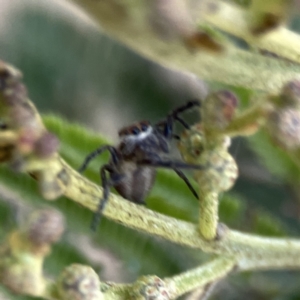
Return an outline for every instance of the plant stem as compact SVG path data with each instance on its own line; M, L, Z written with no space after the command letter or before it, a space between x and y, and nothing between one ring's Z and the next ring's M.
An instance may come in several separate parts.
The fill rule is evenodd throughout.
M195 289L196 288L203 287L208 284L215 282L221 278L224 277L233 270L236 262L235 259L226 257L218 257L213 260L205 264L198 267L199 268L192 269L186 272L171 278L169 278L170 282L175 285L176 289L176 297L180 296Z
M180 274L173 277L165 278L163 280L166 285L166 290L175 291L172 295L172 299L176 299L180 296L188 292L192 291L196 288L206 287L204 286L214 283L223 277L224 277L234 269L236 261L233 257L217 257L209 262L196 268L190 270ZM115 284L109 285L105 283L102 283L102 287L101 289L106 300L129 299L132 290L136 284L142 283L145 281L145 277L140 277L142 278L138 278L136 282L132 284ZM150 279L151 279L151 276L146 276Z
M114 194L111 194L107 205L104 211L105 216L117 222L138 230L167 239L173 242L191 247L200 249L205 252L227 255L232 255L238 259L237 266L240 270L263 269L284 269L282 268L296 269L300 269L300 241L295 239L273 238L262 237L250 234L241 233L233 230L227 230L221 240L207 241L200 236L197 225L182 221L166 216L159 214L148 209L134 204ZM60 158L57 162L66 171L69 176L68 184L65 188L64 193L69 198L87 208L96 211L99 200L102 198L102 188L83 177L71 168Z
M199 193L200 210L199 215L199 230L201 234L205 239L210 240L215 239L217 234L218 218L218 208L219 206L218 193L214 191L210 192L206 191Z

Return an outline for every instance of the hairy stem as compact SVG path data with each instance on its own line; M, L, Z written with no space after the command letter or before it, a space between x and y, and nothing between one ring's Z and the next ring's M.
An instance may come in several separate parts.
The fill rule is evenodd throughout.
M236 262L235 259L226 257L219 257L197 268L193 269L174 277L169 279L176 287L177 294L176 296L178 297L199 287L215 282L221 278L224 277L233 270Z
M214 283L224 277L229 273L233 271L236 262L234 258L230 257L217 257L211 261L194 269L193 269L172 277L164 278L163 281L166 286L166 290L171 292L172 296L171 299L176 299L180 296L184 294L194 290L196 288L205 287ZM151 282L151 277L154 278L155 276L144 276L137 279L136 283L130 284L117 284L107 285L106 283L102 283L101 289L103 293L106 300L115 299L113 300L123 299L127 299L132 292L134 285L138 285L140 281L142 285L146 278Z
M104 212L105 216L117 222L138 230L146 232L153 235L159 236L176 243L199 249L206 252L227 255L233 255L238 259L237 266L240 270L261 269L278 269L285 268L296 269L300 268L300 261L299 257L300 249L300 241L293 239L270 238L247 234L228 229L221 240L207 241L200 236L197 225L178 220L170 217L159 214L148 209L134 204L114 194L110 194L108 203ZM68 185L65 187L64 194L72 200L95 212L99 201L102 197L102 188L91 182L76 172L61 159L56 162L65 170L69 177Z
M218 193L213 191L214 192L205 192L207 191L200 193L199 198L200 205L199 220L199 229L201 234L205 239L210 240L215 239L217 234L218 218L218 208L219 206Z

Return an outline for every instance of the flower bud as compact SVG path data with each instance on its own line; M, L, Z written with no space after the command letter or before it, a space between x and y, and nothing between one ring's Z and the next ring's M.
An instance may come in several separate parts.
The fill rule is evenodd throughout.
M132 294L130 299L143 300L166 300L173 299L175 289L172 285L168 284L163 280L156 276L143 276L138 279L139 280L135 283Z
M300 108L300 80L294 80L289 82L288 82L282 89L281 93L279 97L280 100L279 100L282 105L283 106L293 108L291 107Z
M58 149L59 147L59 141L57 137L53 134L49 132L44 132L42 136L35 142L34 151L38 157L43 158L47 158L54 154Z
M78 264L73 264L65 268L65 269L60 276L58 283L59 294L62 299L69 300L100 300L104 298L100 290L100 281L98 276L92 268L90 267Z
M197 163L197 160L201 153L203 152L204 148L204 142L203 137L202 128L200 124L198 124L193 126L189 129L184 131L183 132L180 137L180 139L177 145L183 159L185 161L188 163Z
M288 108L284 109L279 109L275 110L270 114L266 124L267 129L273 141L283 148L289 150L293 150L300 147L300 112L296 109L291 109Z
M229 190L234 184L238 176L238 168L236 163L233 157L226 150L222 150L217 148L218 149L204 151L198 160L200 164L206 166L203 170L195 171L194 173L194 177L197 181L201 190L208 192L223 192Z
M201 115L204 128L211 130L220 130L225 129L230 122L233 118L238 104L238 100L236 96L231 92L226 90L222 90L211 94L203 101L201 109Z
M43 209L35 211L31 214L25 226L25 231L31 243L37 246L41 246L47 244L51 244L59 240L65 228L65 223L63 215L58 211L54 209L46 208L48 209Z

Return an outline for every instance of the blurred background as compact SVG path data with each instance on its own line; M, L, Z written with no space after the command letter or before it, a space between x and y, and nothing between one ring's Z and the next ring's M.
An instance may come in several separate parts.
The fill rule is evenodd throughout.
M76 122L102 136L109 143L116 143L118 129L137 120L157 121L164 117L170 110L190 99L203 99L209 91L222 88L231 89L240 97L241 109L252 101L253 92L237 87L228 87L216 82L205 82L190 73L171 71L144 59L102 33L99 25L78 6L66 1L0 0L0 58L14 65L23 72L30 98L42 113L58 115L71 122ZM173 275L198 265L210 256L165 241L138 233L104 219L96 236L89 229L91 213L64 198L53 204L63 212L67 220L67 231L63 240L57 244L46 262L45 271L49 276L55 276L67 265L74 262L89 264L100 274L101 279L119 282L131 282L141 274L155 274L161 277ZM231 192L222 196L220 207L221 221L238 230L269 236L299 236L300 191L298 182L300 171L270 144L263 132L254 137L234 140L231 151L238 163L240 176ZM236 274L218 284L210 299L300 299L299 273L278 271ZM197 203L172 172L163 171L158 174L157 182L147 201L149 208L192 222L197 220ZM10 196L16 201L1 200L1 238L7 229L13 228L18 220L20 207L40 205L44 201L36 195L34 182L25 176L21 176L14 182L21 184L26 194ZM62 156L76 168L84 161L84 155L95 149L83 144L80 157L72 154L76 151L76 142L62 147ZM86 175L99 182L97 171L99 166L109 158L104 155ZM0 174L0 188L12 188L5 179L13 175L5 168ZM197 299L197 295L187 295L184 299ZM61 135L68 132L68 128L60 128ZM297 30L297 19L293 26ZM18 295L17 299L28 299ZM197 113L190 118L197 118Z

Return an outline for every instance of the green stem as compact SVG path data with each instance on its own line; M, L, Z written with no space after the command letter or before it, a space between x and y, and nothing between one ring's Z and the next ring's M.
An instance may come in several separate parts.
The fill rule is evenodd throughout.
M132 284L119 284L109 283L111 284L103 283L101 281L101 290L104 296L104 299L107 300L118 300L129 299L130 291L132 287Z
M176 276L163 279L166 285L166 289L170 291L175 291L172 295L172 299L176 299L180 296L197 288L201 287L205 288L206 285L211 284L215 282L224 277L234 269L236 262L235 258L223 257L218 257L213 260L205 264ZM131 292L135 285L139 283L139 281L144 281L144 277L137 279L136 283L130 284L115 284L109 285L103 282L101 289L106 300L113 300L130 299Z
M218 208L219 206L218 193L214 192L202 192L199 196L200 207L199 222L199 229L201 234L204 238L208 240L212 240L216 237L217 233L218 219Z
M148 209L134 204L114 194L111 194L107 205L104 211L105 216L117 222L138 230L167 239L173 242L191 247L200 249L204 252L235 256L238 259L237 266L240 270L261 269L300 269L300 241L295 239L286 239L262 237L254 235L242 233L228 229L221 240L207 241L200 236L197 225L178 220L164 215L159 214ZM87 208L96 211L99 201L102 197L102 188L91 182L80 175L66 164L61 158L58 162L66 171L69 176L68 184L65 188L64 193L69 198Z
M230 137L241 136L245 136L254 134L260 127L264 123L269 110L267 101L264 99L260 99L260 103L253 105L248 109L236 116L227 127L223 130L222 134L232 136Z
M197 288L204 287L205 285L213 283L225 276L232 271L236 263L235 259L226 257L219 257L197 268L193 269L174 277L168 279L171 284L175 285L176 291L176 297L178 297Z

